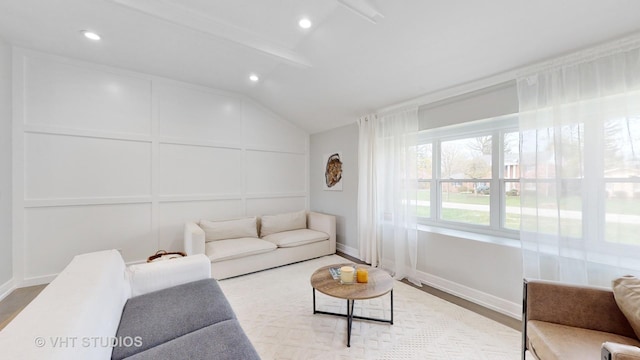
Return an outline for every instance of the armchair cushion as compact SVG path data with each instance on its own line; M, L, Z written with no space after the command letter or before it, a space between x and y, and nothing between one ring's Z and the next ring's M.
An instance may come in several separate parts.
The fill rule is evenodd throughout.
M256 217L250 217L248 218L244 218L220 221L215 221L201 220L199 224L205 232L205 241L212 241L232 239L252 237L258 238L257 227L257 221Z
M261 228L260 233L261 237L280 232L301 229L305 229L307 226L306 210L302 210L296 212L286 213L275 215L264 215L261 219Z
M608 289L576 285L572 285L548 281L532 280L527 282L527 310L527 320L537 320L581 328L613 333L634 338L635 334L624 315L616 303L612 291Z
M532 320L527 322L527 334L529 341L529 348L537 358L546 360L563 359L563 360L574 359L587 360L592 359L596 360L599 358L602 343L608 341L635 346L640 346L640 342L638 340L615 334L599 331L569 326L543 321Z
M613 291L616 302L618 306L629 322L638 338L640 338L640 279L632 276L626 276L613 280Z

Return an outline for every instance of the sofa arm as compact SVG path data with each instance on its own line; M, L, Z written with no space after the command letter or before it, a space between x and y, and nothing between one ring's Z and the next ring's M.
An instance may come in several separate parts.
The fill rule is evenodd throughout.
M331 253L335 253L336 249L336 218L334 215L330 215L316 212L309 212L307 219L307 227L312 230L320 231L324 232L328 234L331 248Z
M131 288L131 297L140 295L178 285L211 277L211 263L208 257L202 253L196 255L155 262L132 265L127 268L127 275Z
M184 229L184 243L185 253L188 255L205 254L205 234L203 229L199 225L194 222L186 222Z
M640 360L640 348L634 346L621 344L610 342L605 342L602 346L602 360Z
M536 280L525 280L525 317L526 321L537 320L581 328L613 333L629 337L635 338L635 334L623 313L619 310L612 291L604 288L576 285L572 285L556 282Z

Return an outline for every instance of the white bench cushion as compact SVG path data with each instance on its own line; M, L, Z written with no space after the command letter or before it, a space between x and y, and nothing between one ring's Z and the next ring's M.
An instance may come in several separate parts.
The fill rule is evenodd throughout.
M206 243L206 254L212 262L234 259L268 252L275 250L278 247L273 243L256 238L237 238L239 239L219 240Z
M326 240L329 239L329 235L323 232L309 229L301 229L297 230L294 230L276 233L261 238L274 244L278 247L293 247Z

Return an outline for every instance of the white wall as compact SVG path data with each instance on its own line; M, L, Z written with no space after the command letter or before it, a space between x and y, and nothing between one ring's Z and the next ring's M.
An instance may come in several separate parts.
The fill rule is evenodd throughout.
M64 267L75 254L109 248L121 249L126 262L141 261L159 249L182 250L183 222L202 218L217 219L304 209L308 207L308 134L243 96L147 75L47 55L20 49L14 49L15 107L20 110L13 120L18 134L14 143L14 211L19 213L15 222L14 244L25 257L16 259L15 275L22 285L47 281Z
M358 256L357 233L357 215L356 211L358 178L358 127L355 123L320 133L312 134L310 140L310 182L311 210L332 214L336 215L336 225L337 249L353 256ZM323 190L325 164L325 155L334 153L341 152L343 165L342 183L343 187L342 191L327 191Z
M12 130L11 121L11 46L0 37L0 298L12 287L12 259L11 220L11 134Z
M457 235L426 231L419 231L417 271L421 280L427 284L518 319L521 315L522 291L522 260L521 249L516 246L467 238Z

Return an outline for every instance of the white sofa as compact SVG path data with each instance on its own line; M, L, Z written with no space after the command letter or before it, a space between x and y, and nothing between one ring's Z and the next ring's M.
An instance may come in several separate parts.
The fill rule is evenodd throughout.
M335 216L316 212L307 213L303 210L289 213L216 221L203 220L185 223L184 244L186 255L205 254L211 261L211 274L216 279L223 279L336 253L336 224Z
M193 351L194 343L200 352L219 358L224 358L225 346L237 352L225 358L235 358L238 350L245 351L243 358L257 358L255 351L246 337L221 291L210 277L210 263L208 258L202 255L126 267L120 254L116 249L79 255L16 317L0 333L1 359L110 359L123 350L138 351L133 358L139 359L156 358L159 351L165 359L184 358L184 353L171 355L171 351ZM169 300L169 305L182 301L195 304L203 291L184 291L185 287L192 287L202 285L214 290L207 292L217 299L199 299L201 303L215 302L225 314L225 332L235 331L235 335L231 342L210 335L216 331L215 324L205 327L207 337L216 340L202 343L199 332L184 332L166 313L156 313L158 302ZM126 349L114 347L113 341L122 335L123 322L143 326L134 336L140 336L139 343L120 345L127 347L142 345L140 349ZM177 309L169 311L182 319L193 318L201 319L205 317L203 306L197 304L199 310L188 309L187 304ZM158 334L183 331L174 337L158 338ZM158 333L158 321L163 331ZM127 309L129 302L137 303ZM167 291L175 293L173 297Z

